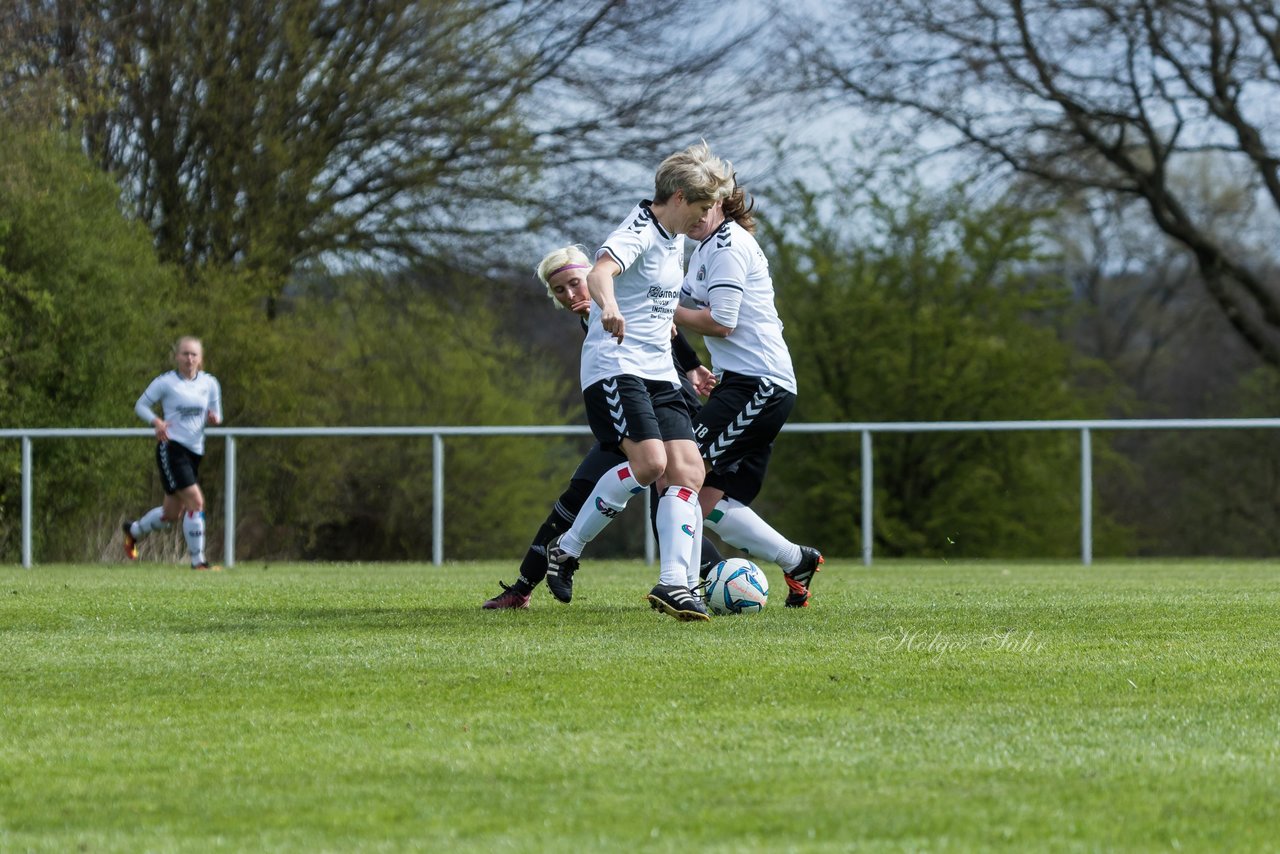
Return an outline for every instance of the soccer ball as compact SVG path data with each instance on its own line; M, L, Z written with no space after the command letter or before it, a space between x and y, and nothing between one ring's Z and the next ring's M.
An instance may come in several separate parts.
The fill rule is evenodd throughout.
M750 561L739 558L731 558L722 561L714 566L707 575L706 603L711 610L717 614L755 613L763 609L767 602L769 587L767 578L761 569Z

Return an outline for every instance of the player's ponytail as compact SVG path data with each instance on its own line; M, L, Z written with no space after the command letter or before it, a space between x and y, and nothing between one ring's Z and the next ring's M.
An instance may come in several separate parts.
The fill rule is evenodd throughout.
M725 198L722 204L722 210L726 219L732 219L741 227L748 232L754 234L756 227L754 212L754 198L742 188L736 184L736 175L733 189L729 196Z

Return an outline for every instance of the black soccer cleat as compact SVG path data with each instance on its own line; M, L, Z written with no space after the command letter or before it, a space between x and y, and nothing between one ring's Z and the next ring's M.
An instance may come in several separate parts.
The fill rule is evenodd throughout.
M678 585L669 585L657 584L646 597L653 609L661 611L681 621L708 621L710 618L706 608L701 599L689 588Z
M509 586L500 581L499 583L503 590L500 594L482 603L482 609L529 609L530 596L528 592L520 593L520 583Z
M549 590L558 601L568 604L572 598L574 575L579 567L579 559L569 554L560 548L560 537L556 537L547 544L547 568L546 582Z
M824 561L822 554L815 548L807 546L800 546L802 556L799 564L793 569L788 571L784 570L784 578L789 588L789 592L784 606L791 608L807 607L811 596L810 588L814 574L819 571Z

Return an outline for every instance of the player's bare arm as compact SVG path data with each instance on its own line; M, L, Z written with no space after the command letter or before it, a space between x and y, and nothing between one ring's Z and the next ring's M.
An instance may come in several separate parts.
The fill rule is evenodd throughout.
M678 325L696 332L702 335L722 338L726 338L733 332L733 328L724 326L712 319L710 308L696 309L680 306L676 310L675 320Z
M596 262L588 274L587 279L588 288L592 298L601 307L601 326L620 343L624 340L625 322L618 307L615 296L613 279L622 271L618 263L608 256L601 256Z

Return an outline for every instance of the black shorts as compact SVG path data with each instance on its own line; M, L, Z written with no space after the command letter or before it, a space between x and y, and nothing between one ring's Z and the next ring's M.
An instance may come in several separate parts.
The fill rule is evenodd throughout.
M703 483L722 491L729 497L749 505L760 492L771 455L773 443L795 405L796 395L763 378L725 372L695 419L695 433L701 454L711 468Z
M637 442L652 439L667 441L686 439L693 442L692 413L678 383L650 380L628 375L621 375L594 383L583 391L589 427L604 450L616 449L624 438Z
M157 444L156 459L165 495L172 495L181 490L198 483L199 468L202 457L177 442L170 441Z

